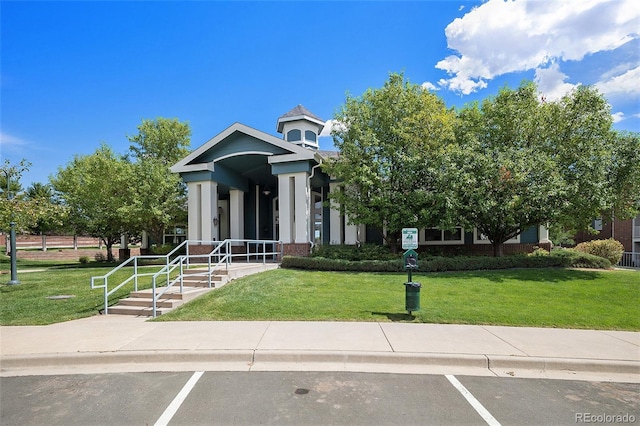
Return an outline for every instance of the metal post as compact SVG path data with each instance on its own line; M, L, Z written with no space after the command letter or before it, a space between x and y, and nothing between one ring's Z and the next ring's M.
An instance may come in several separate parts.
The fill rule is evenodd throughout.
M17 277L16 252L16 241L15 226L15 222L10 222L10 233L11 255L11 260L10 258L11 266L11 280L6 284L11 285L16 285L21 284Z
M17 274L16 255L17 257L16 245L15 222L12 220L10 223L10 242L11 250L10 254L11 274L11 280L6 284L11 285L17 285L21 283L17 278ZM7 190L6 194L7 196L7 201L11 201L10 192L10 175L8 170L3 170L6 176ZM12 205L11 208L11 219L13 219L14 210ZM6 238L5 241L6 244Z

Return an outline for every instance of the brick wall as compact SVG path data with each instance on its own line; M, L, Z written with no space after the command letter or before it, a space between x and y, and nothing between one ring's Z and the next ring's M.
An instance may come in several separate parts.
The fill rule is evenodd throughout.
M79 249L75 250L71 249L52 249L45 251L27 250L17 250L17 259L46 260L78 260L81 256L86 256L93 261L96 254L101 253L106 259L107 253L105 249L100 250L98 249ZM131 248L131 256L139 255L139 248ZM113 253L115 258L118 259L118 250L114 248Z
M284 256L301 256L305 257L310 255L311 251L311 243L289 243L287 244L283 244L282 252Z

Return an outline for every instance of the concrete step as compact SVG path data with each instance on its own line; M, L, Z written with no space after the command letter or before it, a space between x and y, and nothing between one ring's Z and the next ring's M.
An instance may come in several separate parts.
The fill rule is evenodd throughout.
M154 301L150 298L136 298L130 297L125 299L121 299L116 306L131 306L152 307ZM156 302L156 307L167 308L175 308L181 305L183 302L182 300L174 299L161 299Z
M203 268L201 267L197 267L199 268L194 268L188 269L184 271L184 275L190 275L206 273L208 270L207 266ZM228 273L229 272L225 269L218 269L214 271L215 276L216 275L227 275Z
M195 268L187 270L183 279L183 289L182 293L178 283L164 293L165 288L156 288L156 293L164 292L156 305L156 315L166 313L184 303L212 290L223 286L230 281L237 278L270 269L278 268L278 264L263 264L243 265L234 265L228 270L217 270L211 278L212 284L210 288L206 274L198 276L196 274L206 273L207 268ZM118 304L109 308L109 314L133 315L138 316L153 316L152 289L131 292L128 298L120 300Z
M153 311L151 307L128 306L120 305L116 305L108 308L108 313L111 314L129 315L138 316L146 316L150 317L153 315ZM161 315L170 311L170 308L156 308L156 315Z

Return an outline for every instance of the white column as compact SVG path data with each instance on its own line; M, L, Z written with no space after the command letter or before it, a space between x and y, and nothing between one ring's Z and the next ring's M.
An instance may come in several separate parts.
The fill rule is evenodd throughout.
M278 220L279 224L279 239L286 244L292 242L292 226L293 216L291 213L292 205L290 198L291 194L290 187L290 174L278 175L278 205L279 216Z
M330 225L330 231L329 240L330 244L342 244L341 227L341 220L339 208L332 202L329 215ZM330 194L339 191L339 184L333 182L329 184L330 190Z
M202 202L201 195L201 185L197 182L187 182L188 192L188 240L202 240L201 214L201 206Z
M295 178L295 214L295 243L308 243L310 240L309 235L310 213L310 197L308 181L308 173L295 173L294 180Z
M547 227L543 225L541 225L540 224L538 234L539 232L539 243L548 243L550 242L549 235L549 231Z
M244 239L244 192L233 188L230 192L229 208L230 218L230 239Z
M217 218L218 210L218 203L217 182L205 181L201 183L201 216L202 236L202 240L207 241L219 240L219 227L213 223L213 219Z
M349 217L345 215L345 227L344 244L350 245L354 245L357 243L358 235L358 225L354 224L349 224Z

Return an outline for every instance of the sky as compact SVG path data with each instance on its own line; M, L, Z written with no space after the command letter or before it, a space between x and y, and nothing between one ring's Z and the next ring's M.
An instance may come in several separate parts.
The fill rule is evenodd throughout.
M129 149L128 135L135 135L142 119L173 118L188 122L192 130L191 147L195 149L237 121L281 138L276 131L277 118L300 104L328 123L324 131L330 131L332 117L344 103L347 95L360 96L368 89L382 87L392 72L403 73L411 83L419 84L441 97L452 108L495 95L504 85L515 88L524 80L533 80L547 100L557 99L578 85L594 85L609 101L616 130L640 131L640 4L635 0L614 0L362 1L234 1L62 1L1 1L0 11L0 163L27 160L32 164L20 179L24 189L34 182L44 183L77 155L89 155L104 142L121 155ZM334 149L330 136L320 138L320 149Z

